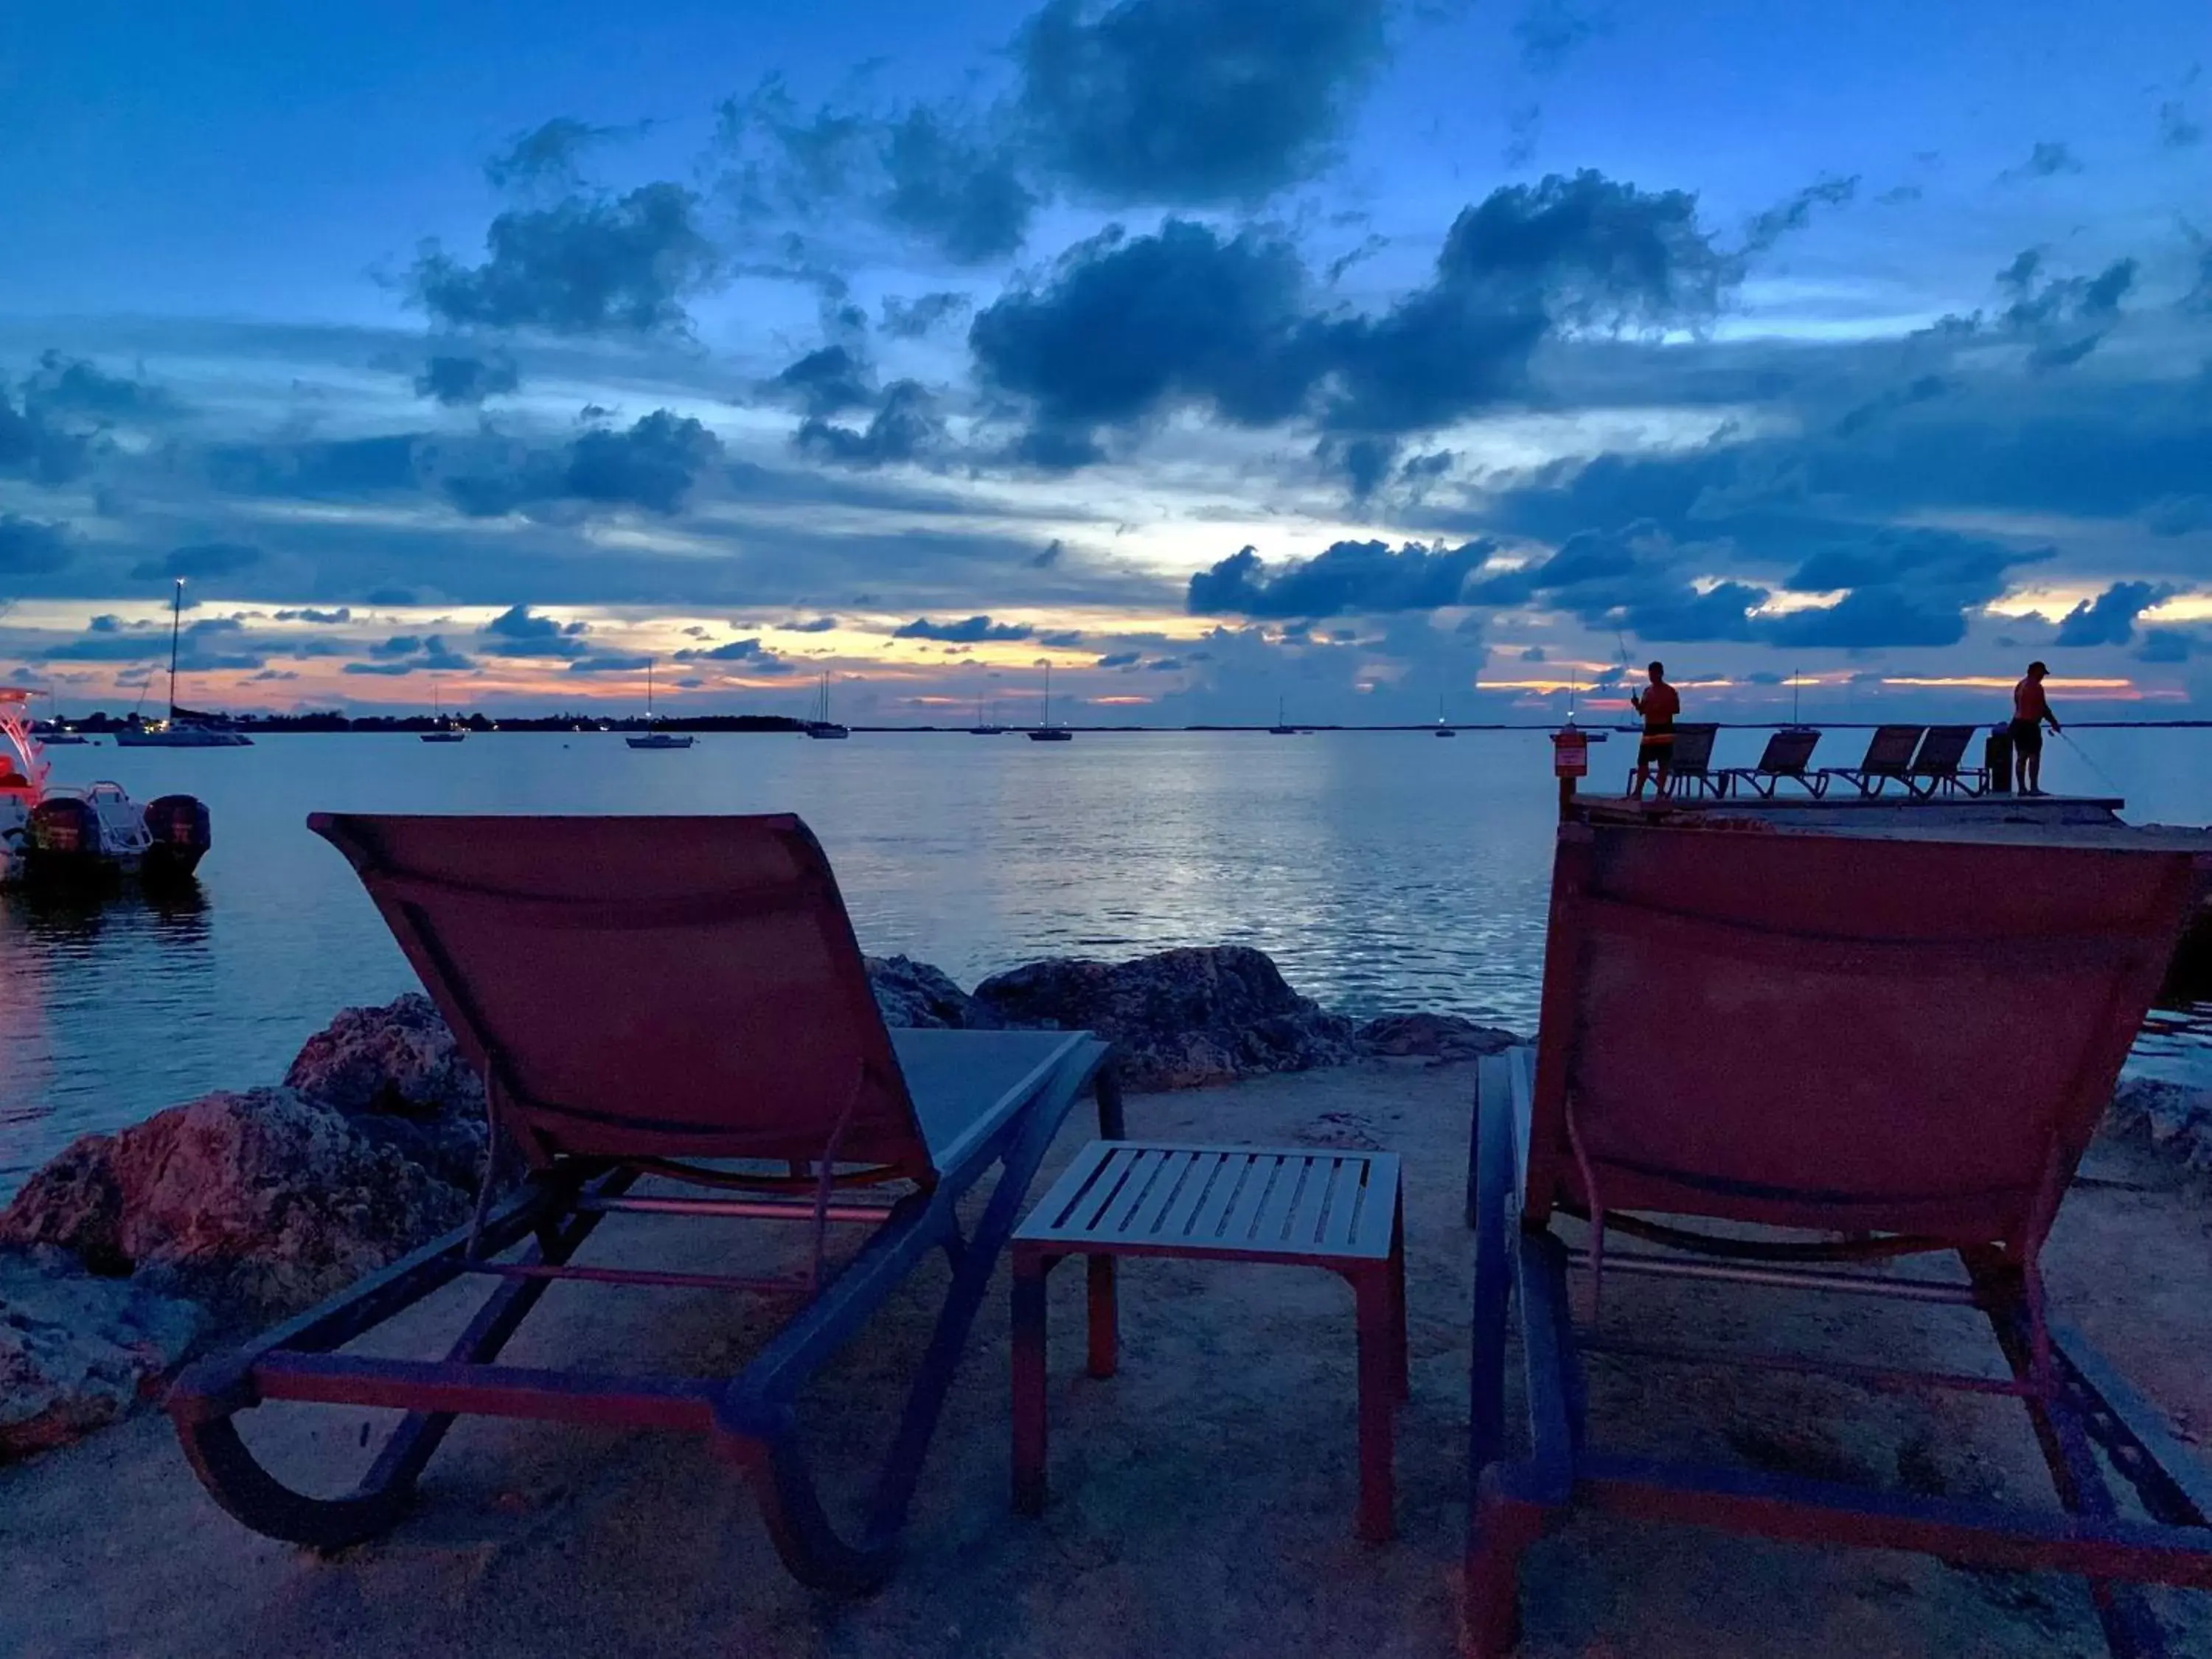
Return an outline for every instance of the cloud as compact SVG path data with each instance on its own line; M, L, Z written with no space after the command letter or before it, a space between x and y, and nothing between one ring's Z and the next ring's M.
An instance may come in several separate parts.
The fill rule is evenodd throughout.
M711 648L691 648L676 653L677 660L746 660L767 655L758 638L750 637L735 641Z
M177 548L161 558L145 560L132 568L129 574L136 580L187 579L192 580L215 579L236 574L259 563L262 555L258 548L230 543L211 543Z
M2170 586L2139 581L2123 581L2113 584L2092 600L2081 601L2062 619L2053 644L2061 647L2126 645L2134 638L2136 620L2143 611L2158 606L2173 597L2176 590Z
M842 344L832 344L812 350L784 368L769 382L769 389L797 398L810 417L823 418L871 403L876 393L867 368L856 351Z
M46 660L114 663L153 662L167 659L171 647L167 629L132 626L101 628L97 617L87 634L47 648L41 654ZM253 671L266 666L264 655L246 647L243 626L236 618L217 617L196 622L184 628L179 640L179 667L197 671Z
M204 463L210 481L218 489L234 493L269 495L349 495L410 489L419 486L417 434L396 434L362 439L325 441L219 444L207 450Z
M2202 642L2183 629L2145 629L2142 641L2134 654L2137 660L2151 664L2176 664L2189 660L2201 647Z
M441 635L395 635L369 647L373 661L347 663L341 671L346 674L400 677L416 672L459 672L472 670L476 665L469 657L451 648Z
M2035 342L2028 360L2031 369L2045 370L2069 367L2089 355L2119 321L2119 304L2133 286L2138 266L2133 258L2116 260L2094 277L2054 277L2038 283L2043 267L2040 253L2033 249L2022 252L1997 277L1999 288L2011 299L1999 320L2012 333Z
M918 106L890 125L883 144L882 161L889 181L880 210L890 222L928 239L949 258L961 264L974 264L1013 253L1023 243L1039 198L1023 182L1012 159L985 139L962 131L954 116Z
M433 353L414 383L416 395L433 398L447 406L481 404L487 397L515 392L520 385L519 372L512 361L496 354L484 356Z
M1680 191L1647 193L1588 172L1499 190L1458 216L1438 255L1432 280L1379 315L1340 316L1311 309L1308 272L1290 244L1251 229L1226 240L1208 226L1170 218L1158 234L1130 239L1115 228L1071 250L1047 285L1015 288L977 316L969 336L979 376L988 389L1022 403L1032 420L1012 459L1044 467L1082 465L1098 456L1100 428L1136 428L1179 408L1198 408L1236 425L1266 428L1310 412L1339 433L1383 436L1431 428L1522 393L1534 348L1565 328L1691 327L1714 315L1735 273L1697 223L1695 198Z
M1790 611L1767 619L1761 634L1772 644L1801 647L1869 648L1953 645L1965 637L1967 612L2001 596L2014 567L2051 558L2050 548L2025 550L2003 544L1939 530L1884 531L1858 542L1830 546L1814 554L1782 581L1784 588L1805 594L1848 590L1834 606Z
M363 602L368 605L385 607L411 607L417 603L417 597L412 590L393 587L374 588L365 595Z
M88 416L102 422L158 419L178 413L179 404L167 392L139 380L107 374L89 360L65 358L54 349L41 353L38 369L23 381L21 390L27 407L47 412Z
M1192 204L1255 203L1323 167L1356 100L1386 55L1386 0L1123 0L1105 8L1080 0L1049 0L1024 29L1015 49L1022 77L1019 106L1041 165L1083 191L1109 201Z
M1749 641L1756 631L1747 612L1769 598L1767 589L1729 580L1700 589L1689 580L1686 567L1692 553L1651 520L1639 520L1613 532L1581 531L1568 538L1547 559L1484 576L1467 589L1467 601L1487 607L1516 607L1534 603L1571 612L1586 626L1634 633L1648 641Z
M2159 141L2163 147L2172 149L2192 148L2203 138L2204 126L2191 116L2183 104L2178 100L2161 102L2158 110Z
M1070 629L1041 633L1036 636L1039 645L1057 647L1071 647L1081 644L1085 636L1081 631Z
M576 659L568 663L567 672L571 674L586 675L637 672L647 669L654 660L651 656L641 653L595 653Z
M1103 655L1097 659L1092 666L1103 670L1108 670L1134 667L1140 660L1141 653L1134 651L1124 651Z
M803 621L790 621L777 625L778 631L810 634L833 631L838 625L838 619L833 616L826 616Z
M66 428L52 421L46 410L27 398L20 410L11 399L5 386L0 386L0 477L16 476L48 486L69 483L84 472L94 441L91 434Z
M941 325L967 313L972 303L966 295L948 290L922 294L909 301L899 296L886 296L881 302L880 325L884 333L895 339L919 339Z
M814 418L805 421L794 436L795 445L803 452L823 460L855 467L872 467L915 460L941 442L945 432L933 395L916 380L901 380L886 388L880 405L864 431Z
M994 623L988 615L975 615L959 621L940 623L921 617L894 630L893 639L922 639L953 643L967 643L1027 640L1034 631L1029 624Z
M484 653L501 657L576 659L590 650L584 639L589 626L580 622L559 623L556 618L533 612L527 605L516 604L493 618L479 632L479 647Z
M1057 564L1066 550L1066 544L1062 538L1054 538L1046 547L1027 562L1030 568L1050 569Z
M462 512L474 517L496 517L553 501L584 501L608 506L632 505L665 515L680 512L697 479L724 453L720 441L697 419L662 409L641 417L626 430L589 429L560 452L526 452L503 471L461 473L445 480L446 494Z
M1854 199L1860 181L1857 174L1846 177L1826 177L1802 189L1783 202L1755 216L1747 225L1743 252L1754 254L1768 251L1784 236L1808 228L1814 208L1818 205L1843 206Z
M0 515L0 575L15 576L52 574L69 565L73 556L73 538L64 525L34 520L11 514Z
M577 161L584 150L595 144L626 136L637 129L593 125L569 117L556 117L511 140L507 148L484 163L484 174L495 189L524 191L548 185L573 189L581 182Z
M1285 562L1273 568L1249 546L1189 578L1186 608L1193 615L1237 615L1255 618L1315 618L1354 613L1433 609L1461 603L1462 590L1493 550L1489 542L1472 542L1451 550L1408 544L1394 551L1383 542L1336 542L1312 559Z
M1590 40L1611 31L1613 21L1609 14L1592 7L1575 3L1573 0L1531 0L1512 27L1512 35L1522 66L1539 78L1556 75L1577 52Z
M471 269L433 245L420 255L410 272L411 297L440 323L458 327L532 328L564 335L684 333L690 324L682 300L709 282L718 268L718 254L697 223L697 197L680 185L664 182L644 185L618 198L571 197L550 208L508 210L495 216L486 234L486 263Z
M300 622L317 625L337 625L351 622L353 614L349 607L341 606L335 609L320 609L307 607L278 610L274 614L274 619L282 622Z
M2013 182L2031 179L2045 179L2063 173L2078 173L2083 171L2082 165L2065 143L2056 141L2039 141L2034 143L2026 161L1998 174L1998 182Z

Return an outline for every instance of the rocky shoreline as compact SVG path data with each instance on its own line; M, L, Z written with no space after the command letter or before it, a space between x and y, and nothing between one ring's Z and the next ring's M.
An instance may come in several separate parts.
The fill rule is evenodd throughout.
M410 994L384 1007L346 1009L305 1044L279 1086L209 1094L112 1133L84 1135L33 1175L0 1212L0 1464L67 1443L130 1412L195 1352L311 1304L466 1219L485 1153L483 1092L428 999ZM1092 1029L1116 1042L1127 1087L1137 1092L1185 1089L1354 1063L1465 1062L1516 1042L1516 1034L1454 1016L1407 1012L1357 1023L1301 996L1260 951L1226 946L1174 951L1120 963L1058 957L1013 969L966 991L938 968L902 957L869 960L870 978L887 1023L896 1026ZM2149 1140L2197 1170L2212 1171L2212 1093L2136 1079L2119 1090L2107 1131Z

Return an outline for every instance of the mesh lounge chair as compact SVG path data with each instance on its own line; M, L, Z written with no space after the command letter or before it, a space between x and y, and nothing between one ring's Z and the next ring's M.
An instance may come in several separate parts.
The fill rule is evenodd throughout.
M1753 767L1724 769L1713 775L1719 793L1727 794L1746 787L1762 798L1773 798L1781 781L1790 779L1812 790L1815 785L1806 771L1820 735L1817 729L1788 728L1771 733L1759 762Z
M1676 724L1668 749L1668 792L1670 795L1695 794L1709 789L1719 793L1708 774L1718 726L1713 723Z
M1878 795L1889 781L1906 782L1925 728L1917 726L1890 725L1878 726L1870 739L1864 758L1856 768L1822 769L1810 779L1814 794L1824 796L1832 781L1841 779L1863 795Z
M797 817L426 817L317 815L309 824L345 853L487 1086L495 1146L519 1147L529 1172L518 1194L495 1202L489 1180L476 1220L236 1352L188 1368L167 1404L191 1465L220 1504L258 1532L313 1546L340 1547L388 1530L457 1413L696 1431L751 1479L782 1559L809 1586L859 1593L887 1578L927 1448L968 1332L1036 1165L1077 1094L1096 1080L1103 1133L1120 1135L1118 1095L1101 1070L1107 1047L1085 1033L886 1030L834 879L817 842ZM802 1310L735 1376L695 1378L578 1373L498 1364L500 1349L552 1282L811 1292ZM951 1282L854 1543L832 1528L793 1433L793 1396L927 1255L940 1248L952 1261ZM577 1250L606 1217L637 1213L796 1220L812 1229L813 1267L804 1281L578 1266ZM242 1443L234 1417L267 1399L404 1411L359 1489L337 1498L307 1498L277 1483ZM493 1286L482 1309L441 1358L379 1359L340 1350L435 1291L470 1274ZM871 1230L842 1270L825 1272L825 1230L849 1223ZM963 1237L957 1203L993 1167L1001 1172L981 1218ZM631 1191L647 1176L675 1187L677 1196Z
M1559 831L1537 1047L1483 1062L1468 1188L1476 1245L1472 1454L1475 1486L1467 1595L1471 1650L1493 1656L1512 1641L1517 1557L1550 1517L1577 1505L1805 1542L1914 1549L1971 1565L2088 1575L2116 1653L2157 1652L2159 1631L2120 1579L2212 1587L2212 1482L2106 1365L2045 1314L2039 1255L2174 944L2212 869L2187 852L1570 824ZM2068 1513L1972 1504L1788 1476L1612 1455L1592 1443L1580 1359L1593 1350L1662 1363L1750 1364L1897 1387L1954 1388L2021 1400ZM1990 1319L2008 1376L1932 1376L1798 1355L1718 1354L1642 1341L1626 1308L1577 1330L1568 1297L1571 1264L1603 1276L1636 1274L1872 1295L1978 1308ZM1517 1297L1529 1427L1528 1455L1507 1456L1503 1414L1506 1318ZM1745 1066L1736 1048L1701 1040L1720 1028L1757 1030L1787 1067ZM1955 1252L1963 1275L1849 1271L1917 1252ZM2139 1496L2149 1521L2119 1518L2097 1449ZM1587 1219L1589 1247L1571 1250L1553 1224L1562 1212ZM1612 1233L1656 1242L1666 1252L1612 1253Z
M1905 778L1908 787L1917 795L1925 797L1940 793L1982 793L1988 776L1985 768L1965 768L1962 764L1978 729L1972 726L1942 726L1929 727Z

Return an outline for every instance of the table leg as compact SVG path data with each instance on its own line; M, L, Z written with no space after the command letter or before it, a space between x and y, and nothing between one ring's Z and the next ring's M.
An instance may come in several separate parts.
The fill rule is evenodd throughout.
M1357 1307L1360 1488L1358 1517L1358 1535L1370 1542L1387 1541L1394 1535L1394 1437L1399 1366L1394 1293L1387 1263L1352 1276Z
M1394 1329L1392 1338L1395 1363L1396 1398L1402 1401L1410 1397L1402 1189L1395 1202L1389 1268L1391 1292Z
M1012 1501L1017 1512L1031 1516L1041 1514L1045 1503L1047 1446L1046 1333L1046 1280L1054 1259L1041 1253L1016 1248L1012 1272Z
M1096 1254L1087 1258L1088 1373L1092 1378L1103 1379L1115 1376L1118 1362L1118 1307L1116 1258Z

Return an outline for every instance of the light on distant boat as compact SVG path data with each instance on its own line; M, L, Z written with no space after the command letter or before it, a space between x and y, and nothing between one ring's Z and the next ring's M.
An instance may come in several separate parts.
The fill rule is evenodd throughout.
M172 645L168 672L168 717L165 722L126 726L117 732L116 743L125 747L152 746L196 748L250 746L252 739L222 716L179 707L176 701L178 658L184 578L177 578L173 593Z
M647 665L647 720L649 731L641 735L629 735L625 738L629 747L637 750L687 750L694 745L696 737L690 733L674 733L650 729L657 717L653 708L653 660L649 659Z
M457 744L464 741L468 734L465 727L449 720L443 716L439 695L439 684L434 676L431 681L434 698L434 729L419 734L422 742L435 744Z

